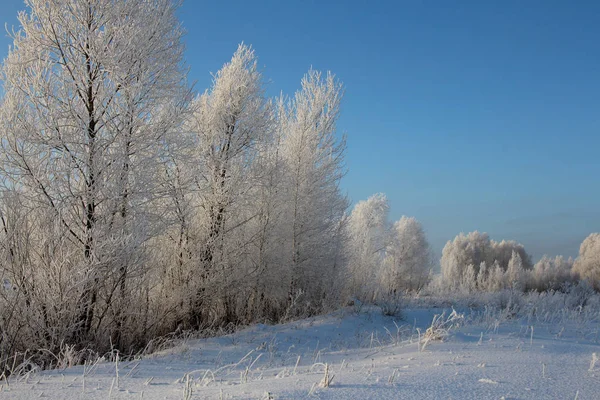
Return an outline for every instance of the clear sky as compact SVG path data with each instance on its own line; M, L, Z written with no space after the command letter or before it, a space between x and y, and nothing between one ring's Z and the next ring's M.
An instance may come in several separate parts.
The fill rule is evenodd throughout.
M421 220L436 252L459 232L487 231L493 239L514 239L523 243L535 259L544 254L576 256L580 242L591 232L600 232L600 1L418 1L356 1L348 0L262 1L254 0L206 1L186 0L180 14L187 33L187 61L198 91L204 90L219 67L231 57L239 41L254 45L269 85L269 94L294 93L308 67L332 71L345 83L346 93L339 129L348 136L347 173L342 185L353 203L379 191L387 194L393 220L409 214ZM24 8L22 0L1 0L0 22L15 25L17 10ZM0 57L5 57L10 40L4 34L0 39Z

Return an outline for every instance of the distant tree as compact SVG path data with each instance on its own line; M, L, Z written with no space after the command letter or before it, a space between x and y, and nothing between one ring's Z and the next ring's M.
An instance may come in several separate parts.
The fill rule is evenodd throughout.
M589 280L595 287L600 288L600 233L592 233L583 241L580 247L579 254L573 266L573 272L579 275L581 279Z
M526 253L524 246L514 241L504 241L498 242L491 240L487 234L475 231L466 235L461 233L452 241L448 241L442 252L442 257L440 261L442 278L445 287L451 289L457 289L466 284L464 276L467 272L467 267L472 264L475 274L475 280L479 282L479 286L483 285L486 278L484 273L480 278L479 269L483 262L490 268L487 272L487 280L491 280L486 286L498 286L499 275L495 270L496 263L504 274L509 268L510 262L514 258L513 270L519 264L521 270L527 271L532 268L530 256ZM527 274L514 272L510 272L520 280L524 280ZM505 287L503 282L501 287Z
M510 259L513 258L515 251L519 256L524 270L530 270L533 266L530 255L526 251L523 245L513 240L503 240L499 242L491 240L492 253L495 260L498 260L501 266L508 268Z
M442 252L442 257L440 261L442 277L445 284L448 288L458 289L462 284L464 275L468 266L473 265L477 274L481 262L485 261L490 264L494 262L493 251L491 242L487 234L475 231L466 235L462 233L455 237L454 241L448 241Z
M500 291L506 287L506 277L504 271L497 260L492 264L490 271L488 279L488 283L487 285L488 291Z
M574 261L570 258L566 260L561 256L551 258L547 256L543 256L535 265L531 273L531 284L533 288L540 290L559 289L564 283L572 281L573 279L572 269Z
M389 235L388 216L389 208L386 196L379 192L366 200L357 203L351 213L348 222L348 235L349 239L348 246L350 254L348 262L347 291L349 296L355 296L362 300L372 301L376 291L376 278L379 276Z
M479 270L477 276L477 286L478 290L483 291L487 290L487 282L489 278L488 267L487 269L487 264L484 260L480 263Z
M432 266L432 259L430 247L421 224L413 217L409 217L403 216L400 220L394 223L391 231L389 240L387 245L382 277L383 279L382 284L389 290L395 291L406 290L415 291L419 290L427 283Z
M462 276L462 281L460 286L461 290L467 293L472 293L476 289L477 275L475 271L475 267L473 264L469 264L466 268Z
M506 274L506 279L508 286L515 289L520 290L524 289L525 282L525 273L523 269L523 263L521 257L518 252L513 250L512 255L508 263Z

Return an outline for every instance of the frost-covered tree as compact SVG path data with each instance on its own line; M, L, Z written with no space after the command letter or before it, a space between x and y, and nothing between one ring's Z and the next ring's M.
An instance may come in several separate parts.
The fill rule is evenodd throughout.
M247 236L253 239L249 241L250 247L246 257L247 267L250 273L247 280L248 286L248 291L243 300L247 307L246 314L257 318L267 317L275 319L272 313L277 313L287 306L288 288L281 282L286 282L289 276L286 267L282 250L285 231L287 225L285 197L283 193L285 172L281 155L281 142L284 126L278 122L285 113L284 101L280 98L274 108L274 128L265 131L261 140L256 142L256 156L250 173L255 183L249 194L252 199L248 204L246 213L248 221L245 225Z
M487 265L486 261L482 261L480 264L479 269L477 275L477 289L481 291L486 291L487 289L487 283L489 278L489 274Z
M200 199L200 208L205 212L206 234L206 243L203 256L209 274L219 248L219 242L232 207L239 207L241 202L240 198L248 191L252 163L256 160L257 143L263 135L267 135L270 129L271 111L268 99L264 96L261 73L257 70L255 54L248 46L240 45L230 62L224 65L215 76L212 88L198 99L193 131L197 136L199 165L197 182Z
M531 273L531 284L533 288L540 290L559 289L564 284L573 280L572 268L574 261L570 258L565 260L562 256L556 256L554 259L547 256L543 256L535 265Z
M509 287L514 288L518 290L522 290L525 285L525 273L523 267L523 263L520 255L515 251L513 251L507 267L506 274L506 280Z
M285 173L283 189L287 209L286 216L288 228L284 234L285 240L282 249L287 255L285 262L289 267L289 294L291 299L299 292L305 293L306 299L312 299L313 303L327 290L325 282L330 282L340 269L339 260L341 229L340 223L347 208L347 201L340 191L339 184L344 173L343 162L345 146L345 140L336 136L336 122L338 118L343 91L341 84L328 72L324 77L319 71L311 70L302 79L301 88L287 105L285 115L279 122L284 126L281 141L281 154Z
M514 241L504 241L498 242L491 240L487 234L475 231L466 235L461 233L452 241L448 241L443 250L442 257L440 261L442 278L445 286L450 289L457 289L465 284L464 276L469 265L473 265L475 272L476 280L483 284L485 276L479 277L479 269L484 261L487 267L497 263L503 273L508 270L511 259L518 256L521 269L527 271L532 268L530 257L525 251L524 246ZM496 281L500 277L492 266L487 274L487 279ZM491 287L504 286L504 276L502 285L490 282L484 286ZM518 279L523 280L527 274L518 273Z
M183 61L182 31L176 17L179 0L26 0L28 11L20 14L21 29L14 34L14 46L2 66L3 95L0 104L0 271L0 354L0 371L8 357L32 348L49 350L35 353L44 364L66 344L101 352L115 349L130 352L143 348L152 337L191 328L284 319L299 311L316 312L339 301L346 271L347 201L338 188L343 174L344 138L337 136L336 127L343 87L332 75L310 70L293 99L268 100L254 51L241 44L231 60L216 73L211 87L192 102Z
M214 77L213 86L192 104L192 115L187 121L184 131L190 133L191 143L180 158L170 159L163 182L171 200L165 203L165 210L175 222L166 238L174 250L160 256L164 266L162 295L176 307L172 326L197 327L216 324L247 323L259 318L280 319L300 302L315 312L327 298L331 301L338 296L337 288L331 291L343 264L341 254L346 201L337 188L342 175L343 145L335 136L335 121L338 117L341 86L330 75L325 79L312 70L303 81L301 90L289 102L282 96L276 103L266 98L254 51L249 46L240 45L233 57Z
M133 298L146 290L140 278L146 267L144 244L160 230L151 204L162 195L155 185L154 173L162 168L165 152L170 146L186 99L185 72L182 67L182 33L175 14L179 4L171 0L129 0L26 0L28 11L18 15L22 27L14 36L14 46L1 68L5 94L0 108L3 138L1 145L2 169L7 189L15 192L39 236L31 244L39 255L53 248L49 258L31 260L30 284L37 285L48 268L60 268L60 278L38 304L28 304L47 319L61 318L67 340L77 343L93 340L101 330L109 332L114 345L123 346L124 325L127 318L140 318L144 311L124 316L125 304L143 304ZM51 297L58 289L74 305L68 311L56 307ZM145 328L129 333L128 341L145 334ZM56 326L44 326L41 331L56 332Z
M414 291L418 291L427 283L432 266L431 250L424 231L421 224L413 217L409 217L403 216L399 221L395 222L392 228L386 249L386 255L382 275L382 284L387 290L396 291L407 290Z
M453 241L448 241L442 252L442 257L440 261L442 277L447 287L456 289L460 287L463 281L463 276L466 270L469 265L477 266L476 274L481 263L485 261L489 264L494 262L491 242L487 234L475 231L466 235L462 233L457 236Z
M489 275L487 285L488 291L500 291L506 287L506 276L505 272L497 260L492 264Z
M600 233L592 233L583 241L580 247L579 254L573 266L573 272L578 275L582 279L588 280L597 287L600 287Z
M530 270L533 266L530 255L526 251L523 245L513 240L503 240L499 242L492 240L490 242L492 248L493 258L499 262L501 266L508 268L509 262L516 252L519 256L524 270Z
M257 182L253 173L253 165L257 158L259 143L269 137L272 129L272 110L270 102L264 94L262 77L257 68L256 58L252 48L241 44L230 61L222 67L214 77L213 85L195 103L195 111L189 127L196 138L196 157L198 164L195 180L197 192L195 208L197 225L198 265L196 276L199 288L197 306L204 302L204 297L218 293L222 295L220 306L228 316L232 316L235 300L226 293L243 282L247 272L241 261L246 249L243 231L247 223L257 215L248 213L253 189Z
M476 288L477 279L477 275L475 267L473 264L469 264L466 268L462 277L462 281L460 286L461 290L467 293L472 293Z
M347 224L349 241L348 246L349 255L347 277L347 294L351 297L356 297L364 301L372 301L377 289L377 278L380 274L389 233L388 220L389 205L386 196L379 192L366 200L357 203L351 213ZM390 268L389 275L385 280L390 284L385 286L389 289L393 289L392 282L395 278L394 272Z

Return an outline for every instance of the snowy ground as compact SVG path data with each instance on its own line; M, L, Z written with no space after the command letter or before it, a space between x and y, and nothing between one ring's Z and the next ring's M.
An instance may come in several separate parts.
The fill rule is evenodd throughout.
M547 323L533 318L507 319L491 313L474 315L464 310L466 320L462 326L452 330L443 341L433 341L419 351L419 329L422 335L440 309L405 309L400 318L384 317L378 309L371 308L358 311L351 309L278 326L257 325L228 336L184 342L171 349L140 360L125 362L105 362L19 377L2 384L0 399L28 399L37 398L68 399L287 399L306 398L339 399L600 399L600 361L592 365L593 353L600 355L599 336L600 322L576 320ZM326 364L333 379L329 387L320 387Z

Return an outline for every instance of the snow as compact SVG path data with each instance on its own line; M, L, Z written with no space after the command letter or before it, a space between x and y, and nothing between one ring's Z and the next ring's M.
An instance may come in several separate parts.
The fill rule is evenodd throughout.
M434 316L452 311L438 308L415 308L402 311L401 318L383 316L378 308L366 307L361 310L349 308L325 315L276 326L256 325L227 336L183 341L171 348L137 360L116 363L107 361L59 370L30 373L3 383L0 392L1 399L142 399L294 399L298 398L339 399L594 399L600 394L600 368L593 354L598 352L600 321L573 320L549 323L529 318L507 319L500 314L457 310L466 316L462 326L449 330L443 341L430 341L424 349L418 342L419 334L423 337ZM321 387L326 364L333 379L329 387Z

